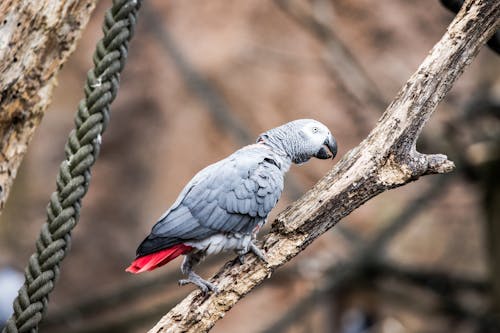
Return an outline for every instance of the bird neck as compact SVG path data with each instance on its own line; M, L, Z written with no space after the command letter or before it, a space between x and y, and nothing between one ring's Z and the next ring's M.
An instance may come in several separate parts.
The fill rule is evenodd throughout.
M291 157L283 150L281 146L272 144L270 141L259 138L259 139L256 144L268 150L272 153L273 157L275 160L280 166L280 168L284 175L289 169L291 165L292 161Z
M283 174L285 174L289 169L292 163L292 159L287 155L280 155L273 152L278 160L277 162L279 163L281 167L280 168Z

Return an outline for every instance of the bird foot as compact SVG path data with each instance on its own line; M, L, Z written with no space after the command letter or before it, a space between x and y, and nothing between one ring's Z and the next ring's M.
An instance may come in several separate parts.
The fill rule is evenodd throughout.
M253 242L250 242L249 250L257 256L262 262L266 264L266 266L270 264L260 248L256 246Z
M187 279L182 279L178 281L178 282L180 286L186 285L190 283L192 283L199 287L204 296L205 296L210 292L218 293L219 291L217 287L209 281L205 280L193 272L189 273L189 274Z
M239 262L243 265L245 261L245 255L250 252L251 252L255 255L264 263L265 263L268 267L269 263L267 259L263 253L261 249L252 242L250 242L248 249L244 252L238 252L238 258Z
M238 260L241 266L242 265L245 263L245 257L246 253L242 253L238 255Z

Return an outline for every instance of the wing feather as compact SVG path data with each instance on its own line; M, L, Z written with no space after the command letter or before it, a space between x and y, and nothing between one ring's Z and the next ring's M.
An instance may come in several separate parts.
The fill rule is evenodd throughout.
M143 249L153 248L157 250L164 244L172 245L191 240L199 240L221 232L252 232L255 226L266 218L279 199L283 188L283 174L276 164L268 161L274 157L269 150L264 148L243 148L227 158L212 165L199 172L183 190L174 204L160 219L154 226L150 235L143 243L147 243L149 238L152 244L144 244Z

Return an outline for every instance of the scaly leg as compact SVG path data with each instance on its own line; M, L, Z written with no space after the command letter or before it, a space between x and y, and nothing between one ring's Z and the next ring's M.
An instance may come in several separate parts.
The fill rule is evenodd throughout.
M258 246L254 244L253 240L251 240L247 248L242 249L237 252L238 256L238 261L239 259L240 264L244 264L244 257L247 253L251 252L256 255L259 259L267 265L269 264L265 256L262 251Z
M192 283L199 287L205 296L210 291L217 293L219 289L215 285L206 280L205 280L193 271L193 266L199 263L203 259L203 255L194 253L195 254L187 254L184 259L181 268L182 273L187 275L187 279L182 279L178 282L180 286Z
M266 258L261 249L254 244L252 240L249 245L249 251L253 252L259 259L267 265L269 264L269 263Z

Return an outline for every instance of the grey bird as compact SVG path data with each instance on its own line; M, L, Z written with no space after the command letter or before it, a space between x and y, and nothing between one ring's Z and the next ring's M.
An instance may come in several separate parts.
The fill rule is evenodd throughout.
M324 159L334 158L337 152L337 143L328 128L320 122L310 119L300 119L285 124L262 133L254 144L243 147L224 159L209 166L198 172L184 188L172 206L161 216L148 235L139 246L136 253L136 258L126 270L132 273L139 273L152 270L165 264L182 254L186 256L180 269L188 278L179 281L180 285L192 283L198 286L205 294L209 291L217 292L217 287L212 283L203 279L193 271L193 267L208 255L230 250L238 253L241 263L246 253L251 252L267 264L264 253L254 243L258 232L277 203L283 190L285 173L289 170L291 163L303 164L313 157Z

